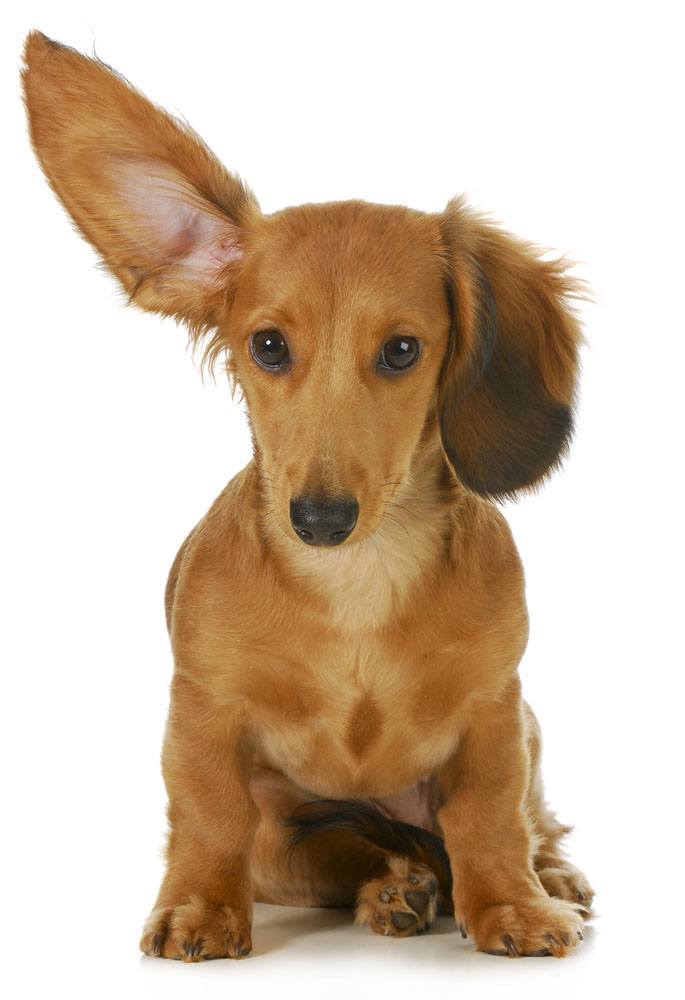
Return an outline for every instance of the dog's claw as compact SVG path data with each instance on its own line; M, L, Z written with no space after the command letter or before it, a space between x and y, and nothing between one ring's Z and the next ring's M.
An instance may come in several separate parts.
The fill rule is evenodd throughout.
M201 953L204 943L203 939L199 939L195 942L188 941L184 942L183 947L185 954L188 958L197 958Z
M519 957L519 952L512 937L508 934L503 936L502 941L505 946L507 952L510 957Z

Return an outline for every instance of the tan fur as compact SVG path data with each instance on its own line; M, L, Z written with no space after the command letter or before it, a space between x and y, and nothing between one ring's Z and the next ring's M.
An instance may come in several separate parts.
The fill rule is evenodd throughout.
M167 873L142 939L144 952L187 960L248 953L252 899L301 905L358 905L358 918L380 933L404 935L429 926L438 904L430 857L400 858L340 831L329 842L307 842L287 859L285 819L310 800L369 798L390 815L426 826L444 838L454 877L453 899L442 881L440 901L481 949L506 954L565 954L575 947L593 890L558 852L565 831L544 804L539 775L539 729L521 696L517 671L528 631L522 568L506 523L490 499L539 483L563 452L575 383L578 330L566 301L574 287L562 269L455 201L440 216L358 202L303 206L264 217L247 188L221 167L200 140L102 65L33 33L27 41L25 87L33 143L48 179L80 228L139 306L185 319L196 339L207 333L210 359L225 354L249 404L255 460L230 483L183 545L170 574L165 602L176 664L163 759L170 820ZM349 540L333 550L305 547L289 525L290 498L320 492L357 498L360 518ZM272 327L286 332L294 362L286 375L262 371L249 353L252 334ZM415 336L423 347L418 365L400 376L380 376L375 363L384 341L397 334ZM416 924L406 924L417 885L431 897Z

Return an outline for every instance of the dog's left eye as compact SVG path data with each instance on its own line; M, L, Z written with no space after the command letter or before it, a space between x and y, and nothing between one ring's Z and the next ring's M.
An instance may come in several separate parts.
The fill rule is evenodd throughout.
M395 372L403 371L411 367L417 362L420 352L419 342L413 337L407 336L401 336L390 339L383 346L378 361L378 369Z
M289 348L282 334L276 330L267 330L255 334L251 341L251 351L254 358L261 367L272 370L283 370L289 366L290 359Z

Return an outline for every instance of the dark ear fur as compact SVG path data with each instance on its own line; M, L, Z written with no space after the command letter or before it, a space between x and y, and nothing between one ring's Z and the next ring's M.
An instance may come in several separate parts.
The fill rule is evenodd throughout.
M448 295L453 318L452 341L441 379L438 409L444 451L461 482L479 494L502 499L536 484L555 468L566 451L573 427L573 405L581 334L568 304L568 296L578 293L577 283L565 275L563 263L542 261L533 248L503 232L456 200L450 203L441 218L448 263Z

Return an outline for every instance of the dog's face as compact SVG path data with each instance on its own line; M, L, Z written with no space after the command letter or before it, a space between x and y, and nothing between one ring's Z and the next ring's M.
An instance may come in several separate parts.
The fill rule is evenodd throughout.
M354 202L294 208L262 220L254 232L226 324L226 334L249 407L257 449L264 473L264 490L274 515L285 531L310 544L333 545L362 539L375 530L389 496L407 474L429 414L435 410L436 386L449 341L450 317L443 262L439 253L439 228L433 218L401 209Z
M411 474L422 451L439 449L444 464L466 486L484 495L502 497L535 484L555 465L570 435L579 333L565 300L574 287L559 264L541 261L529 246L509 237L455 200L440 215L356 202L304 206L264 217L250 191L223 167L193 133L147 101L108 68L34 32L27 41L24 83L33 144L48 178L73 219L138 306L184 320L197 340L207 335L211 359L226 351L249 404L265 511L291 541L324 546L351 544L373 533L395 488Z

